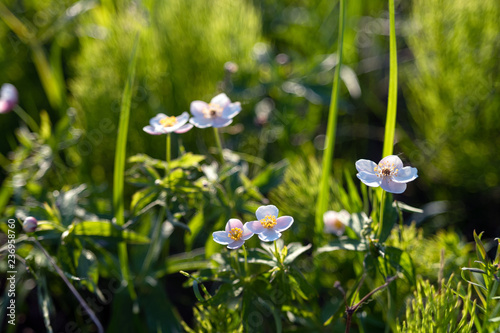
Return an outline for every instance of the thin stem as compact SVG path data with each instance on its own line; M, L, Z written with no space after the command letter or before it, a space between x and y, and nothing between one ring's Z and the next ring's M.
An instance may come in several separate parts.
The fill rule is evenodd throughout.
M220 163L223 164L224 162L223 152L220 138L218 130L218 128L213 127L215 139L218 151Z
M171 154L171 133L167 133L166 142L166 155L167 169L166 168L168 184L169 188L170 186L170 172Z
M69 281L62 270L59 268L52 258L38 241L35 237L33 241L39 248L47 258L56 271L77 299L88 314L97 327L99 333L105 333L102 325L93 311L70 282Z
M379 240L380 238L383 227L384 211L385 205L386 193L387 192L383 191L382 192L381 198L380 205L379 222L378 225L379 230L377 231Z
M245 275L248 276L249 272L248 266L247 255L247 251L245 246L243 243L242 247L244 256L244 261Z
M35 132L39 132L39 127L38 125L30 115L20 107L19 106L15 106L13 110L31 129L31 130Z

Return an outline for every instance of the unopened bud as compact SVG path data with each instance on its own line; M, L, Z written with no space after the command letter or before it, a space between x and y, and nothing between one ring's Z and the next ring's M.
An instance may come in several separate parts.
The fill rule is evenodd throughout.
M2 85L0 92L0 114L7 113L9 112L17 105L18 101L18 93L16 88L12 84L6 83Z
M38 221L33 217L30 216L26 218L23 223L23 228L26 233L30 233L36 231L38 223Z

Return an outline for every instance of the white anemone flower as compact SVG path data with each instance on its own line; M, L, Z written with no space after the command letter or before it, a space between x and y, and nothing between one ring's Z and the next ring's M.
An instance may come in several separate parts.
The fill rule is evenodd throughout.
M294 221L291 216L283 216L278 218L279 211L277 207L273 205L268 205L259 207L256 212L257 221L247 222L249 230L258 235L261 240L267 242L273 241L281 237L281 232L288 229L292 225Z
M193 101L190 106L190 110L193 117L189 120L191 124L199 128L206 128L211 127L218 128L225 127L231 124L233 119L241 110L241 106L240 102L234 102L233 104L226 94L222 93L214 97L209 103L201 101Z
M349 219L350 215L346 210L342 210L338 212L331 210L324 213L323 217L324 225L324 232L327 233L334 234L340 236L344 234L346 224Z
M410 167L403 167L403 163L399 157L395 155L391 155L386 157L385 157L377 164L374 162L369 160L361 159L356 162L356 168L358 172L357 177L366 185L372 187L377 187L379 186L387 192L398 194L403 193L407 187L406 183L412 181L418 177L416 168Z
M156 116L150 119L150 125L144 127L143 130L147 133L153 135L160 135L174 132L177 133L184 133L190 130L194 126L187 123L189 119L189 115L187 112L183 112L180 116L168 116L162 113L157 114Z
M230 249L236 249L242 246L246 240L252 237L254 233L248 229L248 223L243 224L240 220L236 219L230 219L227 223L224 231L219 231L213 232L213 237L214 241L220 244L225 245Z

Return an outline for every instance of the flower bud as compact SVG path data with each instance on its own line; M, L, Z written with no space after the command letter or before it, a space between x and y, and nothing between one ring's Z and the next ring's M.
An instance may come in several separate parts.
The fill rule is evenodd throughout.
M18 93L16 88L12 84L6 83L2 85L0 92L0 114L7 113L9 112L17 105L18 101Z
M26 233L30 233L36 231L38 223L38 221L33 217L30 216L26 218L23 223L23 228Z

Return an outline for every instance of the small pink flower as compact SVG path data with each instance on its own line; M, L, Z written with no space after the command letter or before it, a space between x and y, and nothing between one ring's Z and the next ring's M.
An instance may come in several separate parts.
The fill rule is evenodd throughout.
M147 133L153 135L160 135L169 133L173 132L178 133L184 133L190 130L194 126L187 123L189 119L189 115L187 112L183 112L179 117L172 116L168 116L162 113L158 114L150 120L150 125L144 127L143 130Z
M220 244L225 245L230 249L236 249L242 246L246 240L252 237L254 233L248 229L248 223L243 224L240 220L236 219L230 219L227 223L224 231L219 231L213 232L213 237L214 241Z
M2 85L0 93L0 114L7 113L9 112L17 105L18 101L18 94L17 90L14 85L7 83L6 83Z

